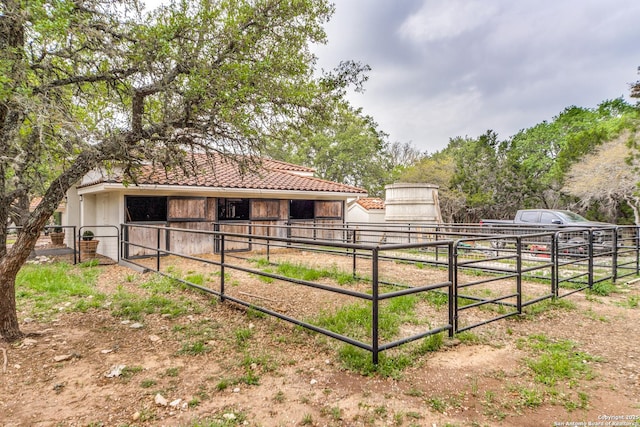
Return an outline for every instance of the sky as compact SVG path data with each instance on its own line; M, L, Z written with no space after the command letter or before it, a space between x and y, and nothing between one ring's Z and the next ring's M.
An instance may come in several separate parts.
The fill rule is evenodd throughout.
M640 79L640 0L335 0L335 14L326 27L329 43L314 47L320 69L333 69L342 60L354 60L371 66L364 93L351 93L347 96L351 104L373 118L389 137L389 142L409 143L420 151L432 153L445 148L452 136L477 137L490 129L498 133L499 139L506 139L521 130L552 119L569 106L592 108L605 100L623 97L629 102L636 102L628 97L630 84Z

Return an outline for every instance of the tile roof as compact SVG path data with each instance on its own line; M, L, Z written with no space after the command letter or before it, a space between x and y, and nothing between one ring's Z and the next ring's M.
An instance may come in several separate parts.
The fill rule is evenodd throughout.
M249 167L244 172L238 163L221 155L217 155L210 159L203 155L196 154L186 171L181 168L165 170L160 166L154 167L149 164L143 166L138 174L136 184L141 185L162 185L207 187L241 189L330 192L347 193L360 193L367 194L365 189L312 177L313 169L275 160L263 158L259 160L260 166ZM105 182L116 183L123 183L123 176L113 176L99 179L90 183L85 183L79 187L85 187ZM245 161L251 159L243 157Z
M33 212L38 206L42 200L42 197L35 197L30 201L29 210L31 212ZM56 210L56 212L64 212L66 208L66 200L63 200L58 206Z
M374 197L366 197L362 198L359 198L356 202L360 205L367 210L383 210L385 207L384 201L380 198Z

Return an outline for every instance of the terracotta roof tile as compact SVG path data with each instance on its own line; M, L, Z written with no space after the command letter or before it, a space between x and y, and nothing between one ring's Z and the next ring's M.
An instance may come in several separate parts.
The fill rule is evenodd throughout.
M218 155L211 161L203 155L195 155L190 169L186 171L178 168L166 171L159 167L154 168L150 165L143 166L137 179L137 185L166 185L210 187L242 189L334 192L351 193L366 193L365 189L308 176L304 176L299 173L312 173L313 169L270 159L261 159L261 168L256 171L242 171L236 162ZM81 185L85 187L103 182L123 183L122 176L108 178Z
M367 197L363 198L358 198L357 203L367 210L383 210L385 207L384 200L380 199L382 198L372 197L370 198Z
M36 197L30 201L29 210L31 213L35 210L42 200L42 197ZM56 212L63 212L66 208L66 202L64 199L58 206L56 210Z

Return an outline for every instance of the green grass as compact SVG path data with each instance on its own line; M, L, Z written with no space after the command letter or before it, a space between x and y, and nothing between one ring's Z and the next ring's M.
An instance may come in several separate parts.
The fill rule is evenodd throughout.
M624 301L617 303L618 306L626 308L634 309L639 307L640 303L640 296L636 295L630 295Z
M90 267L74 267L65 262L39 265L24 265L16 277L16 300L20 311L24 310L27 305L31 316L47 317L62 310L71 311L84 311L102 306L106 300L106 296L95 289L95 284L100 272L100 268Z
M523 309L523 314L525 314L528 319L536 315L552 310L573 310L577 307L575 303L566 298L550 298L552 299L547 299L528 306ZM518 320L518 317L512 317L512 319Z
M139 373L143 371L143 367L141 366L127 366L122 369L121 374L119 378L124 382L128 382L134 376Z
M142 383L140 384L142 388L148 388L152 387L157 384L157 381L152 379L146 379L140 382Z
M176 377L179 375L180 369L179 367L170 367L165 370L164 375L168 377Z
M443 344L443 334L436 334L425 338L413 345L411 352L406 352L391 356L384 353L379 353L379 362L377 366L373 365L371 353L350 345L344 345L339 350L339 359L345 368L367 375L377 374L390 377L399 377L405 368L414 364L418 357L441 348ZM325 329L366 342L370 339L372 327L372 312L371 303L357 303L338 308L333 312L325 312L310 322ZM423 299L415 295L407 295L386 300L381 303L379 313L379 335L383 341L391 340L399 334L401 325L425 322L416 316L416 306Z
M273 372L277 370L278 365L274 358L271 355L264 353L257 355L246 352L243 357L241 361L241 365L247 370L256 368L260 368L264 372Z
M443 345L443 333L438 333L440 334L431 335L423 339L418 346L414 352L417 355L423 355L430 352L434 352L439 350Z
M186 275L183 280L200 286L204 285L206 282L205 276L202 274L191 273L191 274Z
M427 403L431 408L433 410L437 412L442 413L447 409L447 402L441 398L437 397L433 397L428 399L427 398Z
M518 397L517 399L516 406L519 407L535 408L541 406L544 401L544 391L540 389L536 388L529 388L522 386L515 386L510 388L510 391Z
M577 345L571 341L567 340L554 341L543 335L533 335L524 340L520 340L518 344L534 351L535 357L527 359L527 365L535 374L534 378L538 382L550 386L554 386L562 381L578 378L593 379L593 373L588 363L597 361L597 359L585 352L578 350Z
M252 329L248 328L240 328L235 330L235 337L236 345L240 347L244 347L246 346L253 335L253 333Z
M568 340L552 340L543 335L533 335L518 342L519 347L531 350L534 356L526 359L526 365L532 371L535 381L543 386L543 389L519 389L519 404L523 406L535 407L540 406L547 397L551 403L561 403L568 411L588 408L589 396L578 389L580 380L591 380L595 375L590 365L600 359L578 349L576 344ZM566 388L562 392L558 387Z
M372 328L372 303L356 303L341 307L333 312L324 311L310 323L343 335L358 339L369 339ZM403 323L416 323L418 320L415 314L415 308L420 299L414 295L409 295L389 299L379 305L379 335L384 339L390 339L398 334L400 327Z
M189 314L194 314L201 313L204 309L201 305L194 301L191 297L190 291L179 286L179 282L169 278L161 276L154 276L150 279L139 286L149 292L149 295L141 295L128 291L121 285L118 286L116 292L113 296L112 311L112 315L138 321L142 320L145 315L154 314L156 313L173 317L177 317Z
M221 414L214 417L208 417L201 419L195 420L185 426L190 427L229 427L245 425L245 421L247 420L247 416L243 412L235 410L232 408L226 408L219 412Z
M476 344L480 344L485 343L486 340L478 335L472 332L468 331L463 331L463 332L456 334L455 337L457 339L462 343L470 344L471 345Z
M409 354L401 353L394 355L389 355L387 352L379 354L379 361L378 365L374 365L372 361L372 356L370 352L358 348L351 345L345 344L339 350L339 358L343 367L349 370L357 372L363 375L370 376L378 374L384 377L388 377L397 379L401 378L404 370L408 367L413 365L414 360Z
M279 264L275 265L270 264L266 259L253 259L252 261L266 272L272 273L290 278L308 281L316 281L325 278L329 278L334 280L340 285L355 283L356 280L351 273L339 270L337 266L333 265L328 268L322 268L318 269L308 267L300 263L283 262ZM270 283L274 279L264 276L260 279Z
M604 281L602 282L594 283L591 289L587 289L587 294L597 295L602 296L608 296L612 293L617 292L617 286L608 281Z
M171 331L175 336L178 341L195 341L197 340L207 342L213 339L219 338L222 325L209 319L205 318L197 321L186 324L177 324L173 325Z
M195 356L198 355L210 352L211 350L204 342L200 341L191 342L183 343L182 347L178 352L178 354L189 355Z

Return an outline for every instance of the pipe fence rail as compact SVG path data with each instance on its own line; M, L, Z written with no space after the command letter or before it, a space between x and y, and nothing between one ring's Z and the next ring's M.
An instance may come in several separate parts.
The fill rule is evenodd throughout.
M381 329L381 322L390 314L389 302L404 297L438 291L453 299L453 284L451 276L453 269L453 257L449 255L444 279L423 277L410 285L402 282L402 276L389 273L386 269L396 262L408 262L396 259L393 253L400 251L418 251L437 246L444 252L453 254L453 240L433 242L398 244L381 247L374 245L345 242L281 237L265 235L229 233L219 231L191 230L150 225L122 224L123 236L136 235L142 228L149 235L155 234L154 244L142 244L123 240L123 254L129 254L134 247L151 255L144 258L122 258L129 263L151 270L218 297L222 301L229 301L264 313L371 352L373 363L378 363L380 352L435 334L447 332L453 337L453 311L449 310L436 324L430 322L423 328L398 336L386 336ZM324 327L318 322L285 313L272 298L262 297L252 288L243 291L243 284L250 281L269 287L271 292L277 287L278 301L286 301L292 293L299 292L301 287L312 291L307 294L316 297L306 301L313 308L333 294L355 306L364 307L369 313L370 330L366 336L353 336ZM285 264L293 251L338 253L340 258L348 260L345 255L351 256L344 269L352 280L340 285L340 280L330 281L302 278L278 271L276 267ZM209 237L216 254L188 255L170 250L171 236L175 233L188 233L202 237ZM205 284L196 284L176 274L171 257L192 261L205 265L209 276L218 278ZM239 241L251 243L251 256L243 257L237 249L227 250L227 246L232 246ZM256 253L263 258L256 258Z
M370 352L374 363L378 364L380 352L440 333L455 334L523 313L524 308L550 299L561 298L592 288L601 282L618 280L639 274L638 228L630 226L598 229L572 229L508 228L499 231L474 224L453 225L409 224L400 225L376 224L290 222L286 224L226 222L209 222L210 229L187 229L158 224L127 223L120 226L121 252L124 261L166 276L227 301L256 310ZM334 310L356 306L366 314L366 331L345 331L322 322L320 317L327 314L323 301L332 301ZM417 323L390 331L383 327L402 298L414 298L413 304L426 304ZM204 266L208 279L201 284L178 272L174 265L176 259ZM297 276L284 268L292 260L296 260L295 268L331 270L335 275L311 278ZM186 245L200 251L187 253L179 249ZM269 298L260 292L268 289Z

